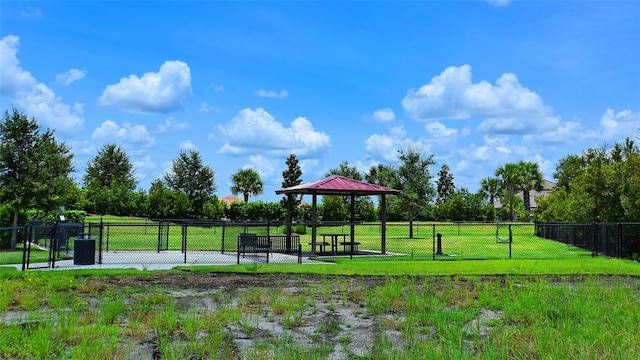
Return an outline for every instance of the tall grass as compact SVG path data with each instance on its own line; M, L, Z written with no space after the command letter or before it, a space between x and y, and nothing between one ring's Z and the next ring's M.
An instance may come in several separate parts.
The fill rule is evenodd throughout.
M159 277L152 274L139 276L137 282L165 278L168 284L151 287L127 286L126 277L117 282L113 276L78 276L72 272L30 273L1 280L0 297L0 359L68 358L116 359L137 358L234 358L323 359L341 349L343 357L375 359L530 359L534 358L583 359L627 359L640 357L640 343L636 340L640 329L640 282L636 277L512 276L392 277L370 281L362 278L310 277L284 279L278 283L242 288L217 288L198 291L176 280L185 277L181 272L169 272ZM363 335L370 340L363 349L355 346ZM337 307L352 314L348 321L338 315ZM252 344L244 349L234 345L235 338ZM270 331L282 327L282 333Z

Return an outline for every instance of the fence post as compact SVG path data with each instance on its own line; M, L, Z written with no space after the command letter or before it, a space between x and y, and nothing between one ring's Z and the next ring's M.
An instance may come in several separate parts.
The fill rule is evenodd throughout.
M188 225L184 224L182 226L182 247L184 255L184 262L186 265L187 261L187 226Z
M225 232L225 222L222 222L221 237L221 253L224 254L224 250ZM239 250L238 253L239 255Z
M436 225L434 224L432 224L432 238L433 244L432 255L432 259L435 260L436 250Z
M623 230L624 228L620 222L619 221L616 225L616 248L617 246L616 252L617 258L622 258L622 250Z
M107 227L106 244L106 249L107 253L109 251L109 247L110 231L110 225L111 224L107 223ZM101 219L101 225L102 223L102 217ZM102 229L102 225L101 227L101 231L103 231Z
M593 222L591 228L592 226L591 233L592 237L592 257L598 256L597 255L597 245L596 236L597 226L595 222Z
M30 237L29 237L31 230L31 226L29 225L25 226L24 230L25 236L24 235L23 249L22 270L23 271L25 271L26 267L27 251L28 246L29 248L28 242Z
M99 252L98 259L98 263L101 264L103 263L103 238L104 230L103 232L104 227L103 220L101 216L99 227L98 238L99 236L98 243ZM108 252L108 235L107 237L107 245L106 247Z
M509 230L509 259L513 258L512 257L512 224L509 224L508 228Z

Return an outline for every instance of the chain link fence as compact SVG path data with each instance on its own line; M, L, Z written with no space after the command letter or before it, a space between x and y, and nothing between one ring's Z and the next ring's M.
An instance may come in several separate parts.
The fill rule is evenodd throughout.
M144 220L130 223L100 222L62 225L40 224L35 223L18 230L26 243L25 250L26 268L103 264L205 264L300 263L334 256L371 256L401 260L537 259L589 257L598 254L624 258L640 251L640 224L559 224L455 222L445 223L423 222L388 223L384 226L378 222L321 222L316 224L314 241L312 223L290 223L291 236L287 236L287 224L280 222L251 222L172 220ZM10 228L1 228L0 235L5 237Z
M555 241L587 250L591 252L592 256L601 255L612 257L633 259L637 260L640 253L640 223L584 223L580 224L572 223L535 223L535 233L538 237Z

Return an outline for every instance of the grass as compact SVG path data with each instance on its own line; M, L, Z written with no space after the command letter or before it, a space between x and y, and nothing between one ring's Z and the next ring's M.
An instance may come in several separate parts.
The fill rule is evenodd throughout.
M386 252L410 257L415 260L433 259L436 234L442 234L442 246L444 255L435 256L440 260L451 259L558 258L571 258L579 256L590 256L590 252L574 247L535 237L533 224L512 224L512 245L499 241L509 238L509 225L481 224L427 223L414 223L414 238L409 238L409 225L405 223L389 223L386 232ZM181 250L183 242L183 228L179 225L159 226L139 218L135 224L131 222L125 223L123 218L110 218L103 219L106 225L103 233L104 239L103 248L108 251L157 251L159 245L162 249ZM278 227L254 226L211 226L189 226L186 230L186 238L187 250L236 251L238 235L245 232L277 235ZM360 249L375 251L381 251L381 228L379 224L359 224L354 227L354 240L360 243ZM322 226L317 229L317 241L322 241L322 235L335 233L350 234L350 225ZM307 227L307 233L299 236L303 252L311 252L311 231ZM100 221L91 216L86 221Z
M296 274L386 276L399 276L403 275L420 276L465 275L482 275L491 274L508 275L512 274L523 275L583 274L640 275L640 264L628 260L597 257L593 258L558 259L522 259L500 260L477 260L442 262L395 260L397 261L381 260L374 258L356 258L352 260L343 258L332 259L330 263L324 264L306 264L302 266L295 264L281 264L257 265L251 269L250 273L287 273ZM247 273L247 265L231 265L229 266L213 266L179 267L197 273L219 272L224 273Z
M580 276L564 275L551 277L510 275L486 277L463 275L434 277L390 276L373 281L360 277L279 277L247 287L209 287L199 290L180 280L193 272L170 271L159 274L139 272L135 278L104 271L91 274L73 271L57 272L34 272L1 278L0 292L0 344L0 358L24 359L39 358L70 358L123 359L155 351L161 358L212 358L323 359L340 349L345 358L389 359L522 359L537 358L588 359L592 358L625 359L640 356L637 334L640 329L640 278L625 276ZM234 346L234 336L252 344L244 349ZM353 315L348 321L337 314L337 306ZM153 280L166 279L166 285L142 286ZM269 324L282 324L283 332L270 332L276 325L264 326L265 321ZM456 264L439 262L441 266Z

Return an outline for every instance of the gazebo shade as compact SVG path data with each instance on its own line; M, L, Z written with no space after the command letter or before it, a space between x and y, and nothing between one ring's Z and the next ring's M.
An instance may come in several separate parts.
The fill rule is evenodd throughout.
M399 190L368 183L337 175L333 175L326 178L309 182L295 186L278 190L277 189L276 194L305 194L328 195L372 195L395 194L399 194Z
M386 254L386 208L385 195L390 194L396 195L400 193L399 190L368 183L337 175L333 175L326 178L275 191L278 195L283 194L287 195L304 194L308 194L312 195L311 243L313 256L316 252L316 229L318 225L316 212L317 208L317 195L339 195L351 197L351 205L350 209L351 217L351 225L350 242L354 244L354 238L355 228L354 219L355 209L354 205L356 196L381 195L381 209L380 213L381 221L381 253ZM291 209L287 209L288 213L288 218L290 218ZM290 224L287 231L289 237L290 235Z

